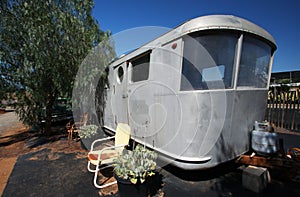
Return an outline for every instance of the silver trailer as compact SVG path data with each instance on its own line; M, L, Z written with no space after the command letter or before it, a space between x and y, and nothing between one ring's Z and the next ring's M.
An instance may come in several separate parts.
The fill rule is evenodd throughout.
M226 15L210 15L196 18L188 21L143 46L116 60L109 65L109 86L107 90L107 103L105 109L104 128L113 132L119 122L127 123L131 126L133 139L157 151L161 159L183 169L191 170L209 168L233 159L249 150L250 140L250 133L255 121L263 121L267 100L267 94L270 78L273 56L276 46L274 39L269 33L260 27L242 18Z

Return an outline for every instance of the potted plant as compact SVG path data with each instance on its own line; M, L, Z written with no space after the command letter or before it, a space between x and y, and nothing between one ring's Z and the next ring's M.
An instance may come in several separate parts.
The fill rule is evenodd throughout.
M156 165L157 153L146 148L138 144L135 149L132 151L125 149L122 154L118 156L115 160L114 169L114 175L118 183L119 192L120 196L147 196L150 190L151 184L148 177L155 175Z
M80 127L80 130L79 135L81 139L85 139L90 138L95 135L97 134L97 132L98 126L96 125L91 124L89 125L84 125Z
M86 125L80 126L80 130L78 134L80 138L81 142L81 144L85 149L89 148L93 140L92 137L96 135L97 134L98 126L93 124L89 124L91 125Z

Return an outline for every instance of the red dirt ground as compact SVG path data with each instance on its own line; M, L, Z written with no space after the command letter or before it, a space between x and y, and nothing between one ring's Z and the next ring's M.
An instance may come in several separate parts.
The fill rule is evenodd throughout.
M18 156L31 152L35 152L42 149L47 148L53 151L62 151L66 153L70 153L75 151L82 153L77 156L82 157L86 157L87 151L81 148L80 142L72 141L69 146L67 140L57 140L62 137L66 137L67 133L63 128L56 131L54 131L59 133L49 138L50 138L50 142L34 148L29 148L27 144L31 138L32 139L38 134L29 132L29 128L22 124L18 119L17 115L13 112L7 112L9 113L0 114L0 170L0 195L1 197L7 183L9 177L12 171L17 160Z

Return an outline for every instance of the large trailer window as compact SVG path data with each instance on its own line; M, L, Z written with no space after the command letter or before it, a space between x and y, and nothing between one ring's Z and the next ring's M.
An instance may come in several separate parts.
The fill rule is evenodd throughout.
M204 34L199 32L197 33L193 33L188 36L184 37L184 47L182 68L181 85L181 90L199 90L216 89L233 88L233 78L235 53L237 45L238 38L238 34L233 33L229 32L222 32L218 33L209 32L209 34Z
M131 60L132 68L132 73L131 80L132 82L136 82L140 81L147 80L149 76L150 56L150 52L148 52L144 54L133 60Z
M260 88L266 88L268 80L269 74L269 67L271 55L271 47L267 44L257 39L253 38L249 36L244 36L240 64L237 87L241 87L242 86Z

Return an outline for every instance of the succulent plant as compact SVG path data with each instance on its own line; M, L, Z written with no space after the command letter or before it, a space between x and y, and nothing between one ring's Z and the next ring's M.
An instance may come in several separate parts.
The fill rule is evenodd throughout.
M85 138L91 138L92 136L97 134L97 132L98 126L96 125L90 124L92 125L84 125L80 127L80 131L79 134L80 138L84 139Z
M137 184L138 182L143 183L146 179L148 176L152 176L156 173L154 173L156 166L157 153L146 148L140 145L137 145L135 149L132 151L125 149L124 149L123 153L118 156L115 160L114 167L114 171L117 176L121 178L126 180L130 180L132 184Z

